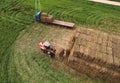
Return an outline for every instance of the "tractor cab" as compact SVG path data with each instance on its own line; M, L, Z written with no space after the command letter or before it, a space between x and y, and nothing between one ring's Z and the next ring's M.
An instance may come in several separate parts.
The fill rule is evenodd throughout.
M37 21L39 22L40 20L41 12L38 12L38 14L37 12L35 16L36 20Z
M42 52L48 55L50 55L48 56L52 58L56 55L55 54L56 49L52 47L50 43L47 41L43 42L45 43L40 42L39 44L39 48L40 48Z

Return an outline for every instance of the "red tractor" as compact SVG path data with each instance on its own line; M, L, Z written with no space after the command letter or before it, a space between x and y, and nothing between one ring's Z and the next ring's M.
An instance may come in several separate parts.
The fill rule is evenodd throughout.
M48 41L43 42L45 43L40 42L39 44L39 48L40 48L42 52L46 54L51 58L55 57L55 53L56 49L52 47Z

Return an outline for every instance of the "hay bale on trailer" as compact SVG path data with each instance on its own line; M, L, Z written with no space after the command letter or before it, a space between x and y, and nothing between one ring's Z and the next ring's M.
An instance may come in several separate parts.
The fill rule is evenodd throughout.
M54 21L54 17L51 15L50 15L46 18L46 22L50 23Z
M41 13L41 17L48 17L48 14L46 13Z
M42 22L46 22L47 17L41 16L40 18Z

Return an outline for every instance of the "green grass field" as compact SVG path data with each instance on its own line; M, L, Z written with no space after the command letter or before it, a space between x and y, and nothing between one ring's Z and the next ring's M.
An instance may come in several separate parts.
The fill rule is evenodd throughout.
M119 30L120 22L120 7L115 6L105 5L98 3L89 2L85 0L48 0L1 0L0 3L0 12L1 10L0 17L0 83L57 83L55 82L62 83L91 83L89 82L96 83L101 83L105 81L103 81L98 79L94 79L89 77L85 75L81 75L80 77L76 77L71 75L68 73L62 68L57 68L52 64L55 64L55 61L50 59L43 54L37 49L35 45L39 42L37 38L38 36L42 41L42 37L44 37L49 31L50 30L55 30L55 28L51 28L51 26L46 26L35 22L35 20L34 16L37 11L41 11L41 10L50 14L54 15L56 19L61 20L75 22L78 26L100 30L114 34L120 34L120 28ZM40 28L36 28L37 26L42 27ZM24 49L21 48L24 47ZM32 41L35 40L37 41Z

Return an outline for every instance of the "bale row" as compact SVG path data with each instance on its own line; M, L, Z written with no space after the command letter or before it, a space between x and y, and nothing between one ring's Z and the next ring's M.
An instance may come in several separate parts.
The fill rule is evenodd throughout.
M108 34L104 33L100 34L99 32L98 35L100 36L95 35L97 32L90 30L88 30L89 34L89 35L82 32L86 32L87 34L87 29L84 30L80 29L82 30L78 31L80 33L77 40L77 44L75 48L75 51L79 51L80 53L84 53L86 55L90 55L88 56L94 57L98 59L101 59L106 62L110 64L114 64L115 65L120 66L120 52L119 54L120 50L120 38L115 36L111 37L113 36L108 36ZM91 33L92 35L92 36L90 35Z
M74 48L76 50L71 50L73 55L68 57L68 61L67 65L68 65L74 69L80 72L83 72L90 75L94 77L98 77L106 80L109 80L109 82L113 83L117 83L120 81L119 77L120 79L120 61L119 54L120 48L119 50L120 44L120 38L116 38L116 41L115 38L112 42L110 38L108 38L108 35L104 33L105 34L101 33L103 34L98 33L98 34L90 30L89 30L87 34L85 33L81 33L82 30L78 31L79 33L80 31L79 37L78 35L76 38L76 44ZM102 37L100 37L96 35L100 35ZM114 55L114 59L113 57ZM83 31L84 32L85 30Z
M98 65L93 63L94 64L86 62L85 60L76 58L77 59L72 60L71 58L70 60L68 64L68 65L79 72L83 72L87 74L88 74L93 77L97 77L101 78L105 80L107 80L112 83L118 83L119 80L120 82L119 76L120 78L120 73L116 71L108 69L109 68L103 67Z
M86 55L86 53L83 53L79 51L74 51L74 57L85 60L86 61L92 63L94 63L101 66L106 67L110 69L112 69L112 66L114 66L114 70L117 71L119 71L120 73L119 67L120 66L116 64L120 62L119 61L116 57L114 57L115 61L115 64L111 63L108 63L109 60L111 60L109 56L107 61L106 61L103 59L98 58L90 56L91 55Z
M56 47L57 49L55 55L55 59L60 60L58 61L63 61L64 51L64 49L60 47Z

